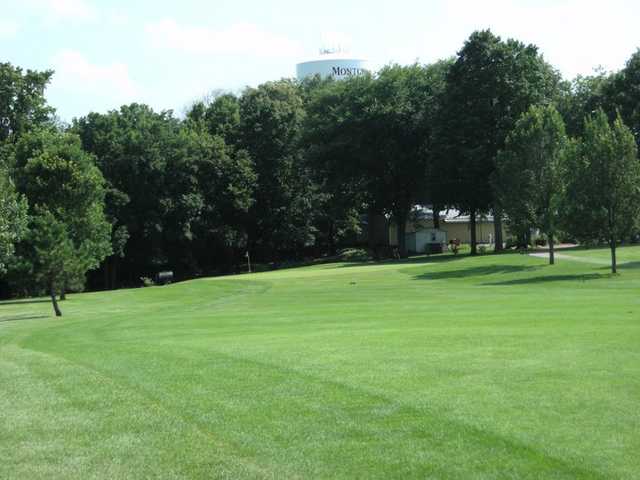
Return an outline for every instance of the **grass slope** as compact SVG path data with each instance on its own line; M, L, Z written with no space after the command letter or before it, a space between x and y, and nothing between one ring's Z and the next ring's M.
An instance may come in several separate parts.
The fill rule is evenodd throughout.
M286 478L633 479L640 470L640 289L639 249L628 248L622 256L621 275L611 278L606 265L566 260L551 268L543 259L518 254L472 258L446 256L382 264L338 264L187 282L166 287L75 295L63 303L64 319L52 319L48 302L0 302L0 479L66 478ZM606 251L590 250L573 254L606 258Z

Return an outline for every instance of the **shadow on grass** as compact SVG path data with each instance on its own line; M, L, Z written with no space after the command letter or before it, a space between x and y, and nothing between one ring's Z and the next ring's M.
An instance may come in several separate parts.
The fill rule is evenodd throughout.
M52 301L49 299L26 299L22 300L16 300L4 301L0 301L0 307L4 306L5 305L24 305L38 303L49 303Z
M537 284L553 282L564 282L568 281L579 282L577 281L583 282L602 279L611 277L609 276L611 275L595 273L589 274L561 275L550 275L500 281L496 282L489 282L480 284L484 286L499 286L520 285Z
M46 315L17 315L13 316L0 316L0 323L5 322L24 320L40 319L44 318L48 318L48 316Z
M454 279L479 276L487 275L519 273L538 269L540 266L520 265L488 265L486 266L479 266L461 269L436 272L426 272L414 277L415 280L431 280Z
M467 254L452 255L450 254L439 254L437 255L412 257L404 259L388 259L377 261L373 261L351 262L339 265L338 268L361 267L381 265L415 265L435 263L444 263L471 257Z
M616 267L620 270L631 269L636 269L640 268L640 261L634 261L630 262L619 262ZM602 270L611 270L611 265L607 265L600 268Z

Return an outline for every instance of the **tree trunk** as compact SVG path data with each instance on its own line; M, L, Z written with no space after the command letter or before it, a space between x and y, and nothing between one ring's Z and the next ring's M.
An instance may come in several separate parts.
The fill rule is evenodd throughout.
M470 227L471 255L477 255L477 251L476 218L476 210L471 208L470 215Z
M110 289L112 290L117 289L117 273L118 261L117 257L114 256L111 261L110 264Z
M554 266L555 262L554 241L554 237L552 232L548 232L547 234L548 238L549 250L549 264Z
M55 314L57 317L61 317L62 313L58 305L55 293L52 285L50 284L49 290L52 303Z
M332 256L336 254L335 239L334 240L335 235L334 230L334 222L331 220L329 220L328 225L327 239L328 253L329 256Z
M103 267L103 282L104 290L109 290L109 283L110 275L109 267L110 261L110 257L107 257L104 262Z
M433 227L436 229L440 229L440 216L439 214L441 209L440 205L434 204L433 207Z
M495 243L494 252L502 252L503 250L502 220L502 210L496 207L494 210L494 227Z
M407 258L406 238L406 234L407 214L403 212L395 214L397 230L397 240L398 244L399 254L401 258Z
M613 274L617 274L617 270L616 249L616 243L615 239L611 238L610 240L611 260L611 270Z
M376 250L374 216L375 218L375 213L373 209L370 208L367 213L368 221L368 239L367 237L368 242L369 250L375 254Z
M66 286L64 283L61 289L60 298L61 301L65 301L66 299Z

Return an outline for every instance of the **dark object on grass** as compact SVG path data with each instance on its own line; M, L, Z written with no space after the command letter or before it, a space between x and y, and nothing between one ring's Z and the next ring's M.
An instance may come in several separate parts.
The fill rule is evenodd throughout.
M443 253L443 244L441 243L428 243L426 247L426 253L429 254L439 254Z
M170 284L172 282L173 278L173 272L171 271L162 271L157 274L156 279L156 283L160 285Z

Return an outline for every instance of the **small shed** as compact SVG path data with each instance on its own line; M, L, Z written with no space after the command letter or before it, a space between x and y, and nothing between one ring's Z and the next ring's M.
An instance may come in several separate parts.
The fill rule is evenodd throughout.
M414 253L434 253L442 251L442 245L446 245L447 241L447 234L445 231L433 228L425 228L412 232L405 235L406 246L408 251Z

